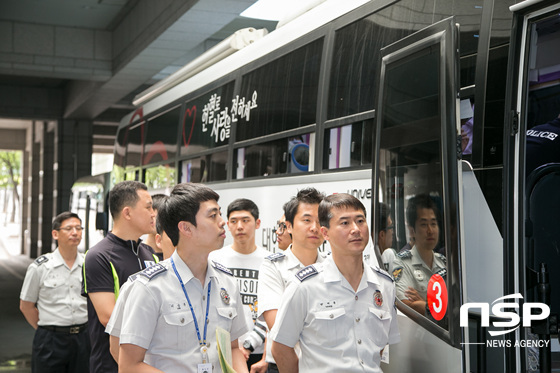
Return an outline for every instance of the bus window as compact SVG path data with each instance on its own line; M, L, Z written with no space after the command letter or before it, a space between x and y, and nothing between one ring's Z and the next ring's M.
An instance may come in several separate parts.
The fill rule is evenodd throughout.
M166 161L175 157L177 150L177 128L180 117L180 107L177 107L149 120L147 125L146 138L144 145L143 165L162 161Z
M427 286L433 280L440 284L439 289L452 288L448 274L448 260L457 249L458 231L456 219L457 209L454 205L457 181L448 177L457 173L457 143L458 126L455 115L458 75L454 77L455 64L441 57L448 53L452 56L455 51L453 33L455 25L450 18L432 27L433 31L424 30L382 50L383 55L378 106L378 129L379 139L378 168L376 172L378 203L385 203L391 220L394 236L392 242L396 257L388 266L392 271L397 292L397 298L408 307L400 307L406 314L419 320L421 315L447 331L450 326L446 307L436 307L435 301L442 293L429 295L436 288ZM434 38L431 33L439 29L448 34L445 38ZM375 221L378 228L381 222Z
M141 164L143 143L144 139L144 134L145 124L141 123L137 125L132 127L128 131L128 136L126 146L126 167L137 167Z
M139 169L131 167L129 167L125 169L124 176L125 180L135 180L139 181Z
M144 184L150 189L161 189L168 188L175 184L175 178L176 170L174 164L165 164L152 167L145 169L144 180Z
M472 149L474 137L473 138L474 130L474 109L473 100L470 98L465 98L460 101L460 110L461 132L461 147L462 151L463 159L469 160L472 153Z
M114 156L114 163L116 166L125 167L126 145L129 127L124 127L118 132L116 141L115 145Z
M234 169L234 179L240 179L254 177L263 177L281 174L291 174L312 171L312 163L310 160L313 153L314 134L306 134L304 135L291 137L236 149L234 155L234 164L236 164L236 169Z
M226 180L227 176L227 161L228 157L227 152L220 152L207 155L200 157L182 161L181 164L181 171L180 182L209 182Z
M243 76L241 86L239 101L244 100L245 116L240 115L237 125L236 134L236 141L247 140L316 123L317 94L323 39L318 39ZM252 103L248 109L248 103Z
M372 142L373 120L367 120L325 130L324 144L329 144L324 146L323 165L323 169L335 169L353 167L358 167L367 164L371 164L373 146Z
M234 83L232 82L214 89L194 99L187 102L185 112L183 113L181 125L180 150L181 156L198 154L199 152L228 144L231 133L232 124L238 119L234 113L233 94Z
M557 9L551 14L530 23L528 40L529 46L526 80L527 97L522 112L526 113L526 159L525 166L526 190L525 213L526 225L525 259L527 264L526 285L527 296L526 301L549 303L551 314L560 312L560 254L558 250L559 237L558 222L560 215L560 200L557 195L560 182L560 57L557 51L557 46L560 41L560 16ZM550 293L546 296L538 291L536 273L541 271L542 264L546 265L550 286ZM553 347L553 365L558 364L558 347ZM529 351L529 360L538 358L534 351Z
M125 180L125 168L118 165L114 164L112 169L111 176L112 180L111 181L111 185L115 185L117 183Z

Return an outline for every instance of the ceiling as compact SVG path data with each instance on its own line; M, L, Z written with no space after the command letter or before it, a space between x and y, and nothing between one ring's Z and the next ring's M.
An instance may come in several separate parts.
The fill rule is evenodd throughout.
M132 102L134 96L175 71L241 28L249 27L274 29L276 22L239 17L240 13L257 0L0 0L0 118L43 120L61 119L94 121L94 153L112 153L116 128L121 118L134 109Z

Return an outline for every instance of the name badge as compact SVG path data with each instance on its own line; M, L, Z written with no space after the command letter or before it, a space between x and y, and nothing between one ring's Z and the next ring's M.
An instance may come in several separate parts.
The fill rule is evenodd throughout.
M204 363L202 364L198 364L198 368L197 372L200 373L212 373L212 364L208 363Z

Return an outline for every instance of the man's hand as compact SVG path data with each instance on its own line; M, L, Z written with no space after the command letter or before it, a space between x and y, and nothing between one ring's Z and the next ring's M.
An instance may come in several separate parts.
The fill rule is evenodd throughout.
M268 368L268 364L263 357L263 359L253 364L251 367L250 373L266 373Z
M426 301L426 300L422 298L422 297L419 293L415 288L410 287L405 291L405 295L409 301L413 302L418 301Z
M242 353L245 358L245 360L248 360L251 353L250 351L246 349L242 346L239 346L239 350L240 349Z

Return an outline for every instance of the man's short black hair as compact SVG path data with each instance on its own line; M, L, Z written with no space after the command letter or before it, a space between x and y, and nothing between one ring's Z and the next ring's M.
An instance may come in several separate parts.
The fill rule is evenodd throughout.
M380 232L386 230L389 216L390 216L390 212L387 205L383 202L379 202L377 205L377 215L379 220L378 221L378 231Z
M314 188L310 187L311 188L305 188L301 190L284 205L284 214L286 218L286 221L290 222L293 226L295 215L297 214L300 203L313 204L319 204L325 197L324 193L318 191Z
M406 210L406 214L408 225L414 228L417 220L417 214L419 209L424 208L433 210L434 214L439 222L439 211L435 202L428 194L420 194L411 198L408 203Z
M237 211L249 211L256 221L259 217L259 210L257 205L251 200L243 198L240 198L235 200L228 205L227 212L228 220L231 213Z
M201 203L212 200L219 201L219 196L215 191L203 184L189 183L182 183L176 185L169 196L160 207L157 219L171 240L174 246L178 246L179 234L178 223L182 221L186 221L196 226L196 216L199 210Z
M152 201L153 205L152 206L155 211L159 210L159 208L168 197L167 195L163 194L155 194L153 195L152 196Z
M117 183L109 192L109 207L113 220L117 218L125 207L131 207L135 206L139 199L138 192L140 190L148 190L146 185L137 181L128 180Z
M360 200L353 196L349 194L345 193L338 193L326 197L320 202L318 212L319 217L320 225L329 228L330 226L330 221L333 216L332 209L338 209L347 208L355 210L362 210L364 214L364 218L366 215L366 211L364 206Z
M73 218L80 220L80 224L81 224L81 220L79 216L75 213L67 211L63 212L58 215L53 219L52 228L53 230L57 230L61 228L62 223L66 220Z

